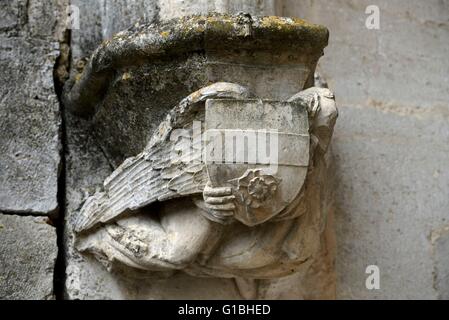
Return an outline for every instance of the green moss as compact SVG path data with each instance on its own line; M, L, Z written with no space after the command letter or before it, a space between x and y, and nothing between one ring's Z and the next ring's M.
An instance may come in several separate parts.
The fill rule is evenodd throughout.
M168 31L164 31L160 32L160 35L164 38L168 38L170 34L170 32Z

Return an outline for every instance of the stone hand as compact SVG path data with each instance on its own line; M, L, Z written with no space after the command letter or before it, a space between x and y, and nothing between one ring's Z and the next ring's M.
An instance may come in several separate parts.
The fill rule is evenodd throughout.
M235 201L235 197L232 193L232 189L229 187L212 187L209 182L205 188L203 192L203 197L205 204L205 206L213 216L221 220L224 219L228 219L234 215L234 211L236 208L234 201Z

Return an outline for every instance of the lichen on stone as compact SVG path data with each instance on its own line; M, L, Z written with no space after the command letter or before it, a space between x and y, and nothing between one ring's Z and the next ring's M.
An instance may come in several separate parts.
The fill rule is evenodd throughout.
M118 71L124 68L141 65L160 59L175 58L196 52L205 51L223 52L238 49L252 50L253 52L268 50L305 52L315 55L320 55L328 40L328 30L323 26L308 23L300 19L276 17L252 17L248 14L240 14L234 15L212 13L208 15L195 15L164 21L157 24L136 24L130 28L117 34L110 39L103 42L95 51L81 76L77 75L66 83L63 98L68 109L81 115L90 116L95 112L95 107L103 98L110 84Z

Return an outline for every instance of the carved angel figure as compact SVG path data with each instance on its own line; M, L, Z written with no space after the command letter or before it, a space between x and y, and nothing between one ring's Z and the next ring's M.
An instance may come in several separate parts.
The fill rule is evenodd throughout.
M285 276L304 266L315 252L324 217L315 217L308 198L314 197L314 186L318 180L320 162L329 144L337 114L334 96L328 89L315 87L302 91L284 102L273 102L257 99L245 87L231 83L215 83L190 94L171 110L143 151L136 156L125 160L104 182L103 189L88 197L73 222L78 250L92 254L108 268L121 265L163 274L181 270L191 275L232 278L261 279ZM247 139L254 131L267 129L278 133L278 154L276 170L258 158L219 163L204 156L204 141L182 152L176 152L182 139L196 140L195 134L189 129L194 121L202 122L205 133L243 133ZM180 129L191 135L173 135L174 131ZM250 153L253 146L247 143Z

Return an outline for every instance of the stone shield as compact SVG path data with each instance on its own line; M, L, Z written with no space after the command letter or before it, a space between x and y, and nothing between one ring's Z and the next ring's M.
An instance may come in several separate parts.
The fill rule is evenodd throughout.
M220 187L231 186L236 199L235 219L250 227L264 222L277 215L289 205L298 195L305 181L309 159L309 142L310 144L308 117L306 108L302 105L287 102L252 99L245 100L209 99L206 103L204 160L212 187Z

